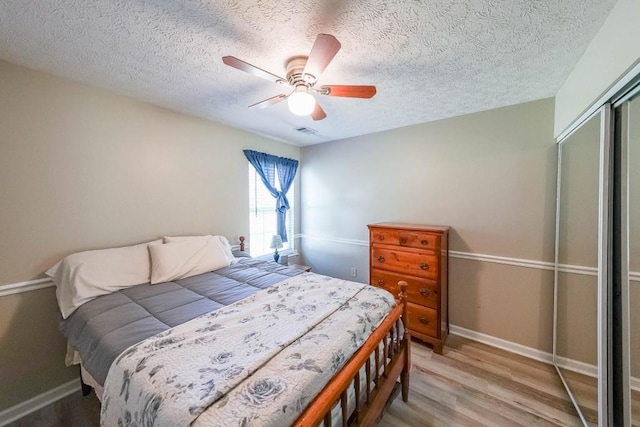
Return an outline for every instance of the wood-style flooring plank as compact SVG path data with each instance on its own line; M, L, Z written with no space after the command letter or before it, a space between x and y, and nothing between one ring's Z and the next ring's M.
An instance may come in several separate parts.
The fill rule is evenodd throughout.
M464 363L488 370L496 374L523 384L546 391L548 393L559 397L567 395L554 367L550 365L524 358L520 356L516 359L513 354L497 349L492 349L494 356L486 350L466 345L463 350L459 348L454 352L452 352L447 356Z
M553 366L459 337L450 334L442 355L437 355L419 342L413 343L410 396L407 404L399 400L394 401L381 420L379 426L389 427L399 425L422 426L434 426L438 425L455 426L480 425L487 426L580 426L581 422ZM442 405L449 404L448 408L434 407L434 402Z
M589 376L584 375L565 369L560 369L571 390L573 395L581 409L583 415L589 426L597 426L598 422L598 402L597 379Z
M560 399L541 390L527 386L518 382L478 367L465 364L453 359L434 357L426 369L426 374L440 370L442 374L473 387L478 378L483 378L487 385L484 389L485 393L503 400L509 401L509 398L515 404L546 414L552 413L562 418L562 413L573 413L573 407L567 399Z

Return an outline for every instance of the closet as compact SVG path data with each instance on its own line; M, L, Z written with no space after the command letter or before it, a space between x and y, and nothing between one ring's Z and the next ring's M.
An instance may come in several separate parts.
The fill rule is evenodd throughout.
M556 225L556 243L553 362L585 426L640 426L640 87L637 80L562 137L558 145L558 191Z

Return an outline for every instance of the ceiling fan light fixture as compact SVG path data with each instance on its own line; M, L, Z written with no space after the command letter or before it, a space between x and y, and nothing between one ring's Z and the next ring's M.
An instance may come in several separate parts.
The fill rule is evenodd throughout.
M310 115L314 110L316 105L316 101L314 97L308 91L306 87L302 86L297 86L294 91L287 99L288 105L290 110L293 114L301 116Z
M315 88L318 79L340 49L341 45L335 37L329 34L318 34L310 52L309 56L296 56L289 58L286 62L286 79L278 76L232 56L226 56L222 58L224 64L263 79L292 88L293 92L289 94L280 94L249 106L250 109L262 109L281 102L287 99L290 112L295 115L308 116L315 121L324 120L327 116L320 103L316 101L315 95L336 97L368 99L373 97L376 93L376 86L350 85L329 85Z

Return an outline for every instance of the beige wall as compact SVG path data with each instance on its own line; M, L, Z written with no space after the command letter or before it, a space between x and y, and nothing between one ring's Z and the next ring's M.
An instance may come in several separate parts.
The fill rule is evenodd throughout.
M556 137L564 130L610 88L627 71L640 61L640 26L638 22L640 15L640 0L619 0L611 11L600 30L594 38L572 72L557 93L555 99L555 133Z
M303 218L301 226L303 259L318 272L349 279L349 267L357 266L360 281L368 282L367 224L382 221L401 221L452 226L450 250L546 262L554 262L554 245L557 148L553 138L553 99L538 101L410 127L303 148L302 153L303 168L301 177ZM537 269L501 265L494 263L452 259L450 277L450 311L452 324L546 351L551 351L552 335L553 275Z
M559 241L558 262L564 265L575 265L593 268L598 268L598 240L599 195L600 139L600 127L601 119L598 113L569 137L560 144L562 154L560 200Z
M225 235L232 241L248 233L248 166L241 149L249 148L298 159L301 149L222 125L182 115L121 96L0 61L0 223L3 229L0 244L0 286L41 277L43 272L60 258L74 251L132 244L171 234L216 233ZM74 373L65 369L62 358L64 343L58 332L53 288L0 298L0 410L45 391L73 377Z
M596 366L598 349L597 340L597 316L598 294L597 290L598 284L597 276L591 276L567 273L559 273L558 278L557 356Z
M553 303L553 271L533 268L528 268L462 259L451 258L450 263L450 279L449 302L451 324L550 353L552 349Z
M68 381L80 378L77 368L65 368L64 363L66 344L57 330L59 314L55 297L55 288L49 287L39 290L0 297L0 411L51 389Z

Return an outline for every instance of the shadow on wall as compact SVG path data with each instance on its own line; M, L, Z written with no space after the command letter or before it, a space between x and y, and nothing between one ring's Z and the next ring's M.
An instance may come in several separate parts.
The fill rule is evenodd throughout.
M452 263L457 260L449 254L449 290L448 302L449 323L458 326L473 330L478 330L477 326L479 321L478 317L478 313L482 308L480 304L478 292L478 268L470 269L460 268L465 264L461 264L456 268L452 268ZM450 227L449 234L449 251L453 250L470 253L473 252L471 248L461 236L456 229ZM452 248L452 242L456 243ZM456 304L451 304L453 300Z
M64 361L67 343L57 329L60 318L55 297L55 287L42 289L0 297L0 367L0 411L4 410L79 377L78 367L67 368Z
M369 246L348 243L327 241L307 238L301 240L300 245L301 251L302 263L311 267L313 272L320 274L357 282L365 283L369 282ZM351 267L356 268L356 277L351 276Z

